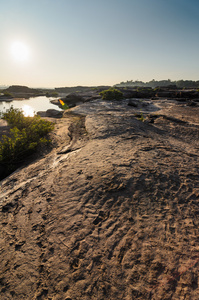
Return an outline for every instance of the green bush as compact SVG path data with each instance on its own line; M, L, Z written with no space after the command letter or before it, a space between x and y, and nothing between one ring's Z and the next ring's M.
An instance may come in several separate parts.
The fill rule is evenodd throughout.
M143 117L143 113L137 113L134 115L138 118L136 119L143 122L145 121L144 115Z
M0 143L0 163L6 166L7 171L13 171L15 165L27 158L29 155L34 153L40 145L45 144L51 141L45 136L54 129L54 124L46 120L42 120L39 116L29 117L24 116L21 110L11 107L6 113L3 113L3 119L5 119L11 127L10 132L8 136L4 135Z
M123 98L123 93L120 91L114 88L110 88L107 90L103 90L105 91L100 92L100 94L102 97L102 99L107 100L119 100Z

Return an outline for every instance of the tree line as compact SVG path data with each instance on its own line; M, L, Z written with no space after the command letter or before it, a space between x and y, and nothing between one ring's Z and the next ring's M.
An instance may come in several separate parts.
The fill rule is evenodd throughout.
M197 81L189 80L185 80L171 81L170 79L164 80L158 80L152 79L151 81L145 82L137 80L133 81L134 80L128 80L125 82L120 82L120 83L115 85L115 87L149 87L153 88L157 87L172 86L178 88L194 88L198 89L199 87L199 80Z

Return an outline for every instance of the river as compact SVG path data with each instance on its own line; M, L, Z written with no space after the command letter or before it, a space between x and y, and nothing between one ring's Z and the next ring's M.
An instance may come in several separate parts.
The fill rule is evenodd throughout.
M39 111L45 111L49 109L52 109L61 110L58 106L51 103L50 100L55 99L53 98L49 98L45 96L41 96L39 97L35 97L27 99L19 100L14 100L10 102L8 102L4 101L0 102L0 112L4 112L12 106L15 108L23 109L21 110L23 111L25 116L32 116Z

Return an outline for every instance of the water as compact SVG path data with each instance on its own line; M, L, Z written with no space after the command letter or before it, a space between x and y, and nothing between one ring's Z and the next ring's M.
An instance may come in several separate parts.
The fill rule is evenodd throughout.
M22 109L24 113L25 116L32 116L39 111L45 111L49 109L51 109L62 110L58 106L51 103L50 100L52 100L52 98L50 98L43 96L39 96L41 97L35 97L27 99L21 100L14 100L10 102L8 102L0 101L0 112L4 112L12 106L15 108Z

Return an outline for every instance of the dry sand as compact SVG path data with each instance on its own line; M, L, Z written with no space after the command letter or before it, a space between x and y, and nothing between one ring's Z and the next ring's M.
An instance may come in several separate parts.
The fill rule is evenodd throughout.
M53 134L54 146L52 151L0 182L1 189L0 200L0 283L1 299L49 299L53 300L120 299L166 299L199 299L199 151L199 107L188 107L184 104L179 105L175 102L153 102L162 109L155 112L143 123L134 116L135 109L126 105L97 102L84 104L71 110L79 115L66 114L65 118L58 120ZM143 112L155 110L151 104Z

